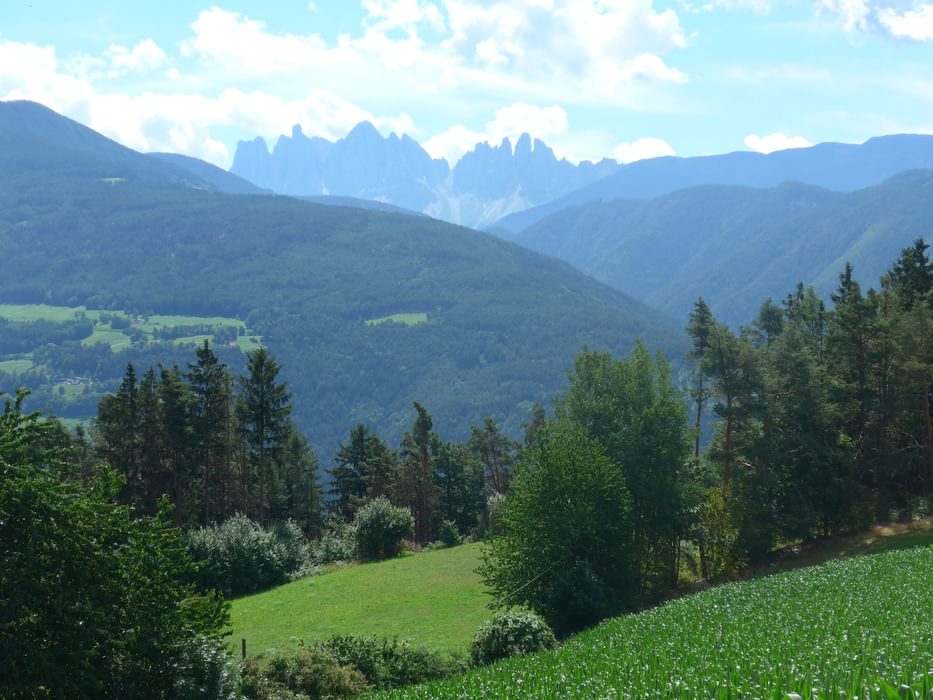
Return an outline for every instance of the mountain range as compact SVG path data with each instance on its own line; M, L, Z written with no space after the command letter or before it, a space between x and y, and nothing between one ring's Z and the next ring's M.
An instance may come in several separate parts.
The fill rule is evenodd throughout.
M618 163L608 159L596 163L584 162L576 165L555 156L553 150L540 141L524 134L513 145L507 137L498 145L478 144L451 168L445 159L434 159L414 140L407 135L383 137L371 123L361 122L344 137L334 142L318 137L307 137L296 124L290 136L280 136L271 152L263 138L238 143L231 172L259 186L281 194L301 196L337 195L380 201L455 223L481 228L492 224L507 214L546 202L607 176L618 168Z
M218 315L243 319L279 360L293 396L297 424L327 460L351 427L362 420L393 443L412 424L414 399L426 405L440 434L462 439L488 415L515 436L536 402L546 403L563 386L566 370L584 344L625 354L637 338L678 358L687 346L684 334L675 322L563 263L493 236L421 216L340 206L323 206L291 197L223 192L243 184L186 159L139 154L41 106L22 102L0 103L0 303L38 303L166 314ZM115 352L115 376L96 376L95 391L116 386L126 362L153 361L131 348ZM100 351L74 344L70 351L101 368ZM160 361L185 363L193 358L173 350ZM49 407L62 412L69 397ZM29 381L43 381L40 366Z
M696 298L703 296L716 316L733 325L750 322L767 296L779 302L800 282L813 285L825 300L835 288L846 261L853 263L856 277L866 286L875 285L903 249L922 236L930 240L933 229L933 170L915 170L896 175L881 184L851 192L837 192L809 185L787 183L770 188L709 185L687 188L649 200L619 199L607 202L597 201L558 211L513 236L515 242L560 259L670 315L685 320Z
M933 168L933 136L902 134L872 138L862 144L823 143L811 147L784 150L766 154L747 152L684 158L669 156L637 161L620 167L607 177L544 204L505 216L494 227L507 237L560 210L594 201L608 201L619 198L652 199L688 187L711 184L767 188L790 182L799 182L841 192L848 192L878 184L899 173L914 169Z

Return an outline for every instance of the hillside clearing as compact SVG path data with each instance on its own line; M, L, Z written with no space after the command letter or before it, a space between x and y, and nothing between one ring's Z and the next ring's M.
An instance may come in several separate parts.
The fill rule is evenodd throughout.
M401 557L390 561L349 566L318 576L307 577L272 590L232 601L231 613L231 645L239 649L240 640L246 638L249 654L271 650L293 648L303 639L322 638L339 634L373 635L411 640L415 645L445 652L465 652L478 626L492 614L485 606L490 601L475 570L480 562L481 545L477 543Z

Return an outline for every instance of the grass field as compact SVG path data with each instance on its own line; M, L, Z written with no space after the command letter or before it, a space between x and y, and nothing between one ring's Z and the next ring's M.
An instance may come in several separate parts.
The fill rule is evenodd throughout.
M0 304L0 318L18 322L46 321L60 323L74 321L80 313L96 323L91 335L80 342L86 347L101 343L109 345L114 352L131 347L130 328L115 329L105 321L107 316L126 318L127 314L122 310L111 310L89 309L83 306L67 307L32 304L20 305ZM149 340L153 339L155 332L163 328L182 327L200 328L204 326L238 328L241 335L236 344L244 353L259 346L261 342L261 336L247 335L247 328L241 320L227 317L206 317L182 315L153 315L146 318L137 327ZM206 339L213 341L213 334L199 334L176 338L173 342L177 345L193 345L202 343ZM0 361L0 371L21 372L28 370L32 365L26 361Z
M420 324L427 323L428 319L427 313L401 313L388 316L366 320L365 325L375 325L383 323L400 323L408 326L412 326Z
M525 658L513 659L443 682L400 690L380 697L405 698L638 698L757 698L778 700L804 698L930 698L933 689L933 546L926 546L843 560L717 587L640 614L617 618L573 638L556 651Z
M295 647L301 639L323 638L335 634L374 635L412 640L413 644L445 652L466 652L477 627L492 614L485 606L491 599L484 593L479 577L474 571L479 563L481 544L469 544L453 548L411 555L385 562L352 566L321 575L305 578L266 592L234 600L231 611L232 633L230 646L239 648L241 638L247 640L248 653Z
M0 361L0 372L15 374L21 374L30 370L33 366L32 360L26 359L14 359L10 360Z
M132 342L129 336L121 330L112 329L107 327L95 327L91 335L80 342L84 346L91 346L101 343L109 345L113 351L131 347Z

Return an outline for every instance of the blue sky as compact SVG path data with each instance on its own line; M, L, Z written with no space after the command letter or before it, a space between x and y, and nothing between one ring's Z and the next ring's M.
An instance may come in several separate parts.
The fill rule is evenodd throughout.
M528 131L573 161L611 156L624 161L661 154L698 155L738 150L769 150L824 141L860 142L875 135L903 132L933 133L933 3L923 0L368 0L266 1L119 3L102 1L1 0L0 7L0 99L35 99L136 149L183 152L229 167L238 141L261 135L271 143L298 122L306 134L337 138L365 118L384 131L408 132L436 156L454 161L477 140L495 142Z

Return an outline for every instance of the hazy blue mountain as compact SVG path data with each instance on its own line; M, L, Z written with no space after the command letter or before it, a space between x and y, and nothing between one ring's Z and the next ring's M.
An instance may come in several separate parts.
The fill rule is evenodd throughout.
M786 182L801 182L837 191L846 192L878 184L896 174L907 170L933 167L933 136L917 135L895 135L873 138L861 145L825 143L802 149L792 149L766 154L743 152L691 158L664 157L640 161L621 166L615 173L545 204L506 216L493 227L507 237L562 209L592 201L607 201L619 198L649 199L691 186L707 184L771 187Z
M874 285L904 247L920 236L930 239L933 228L933 171L921 170L900 174L877 186L846 193L793 183L765 189L710 185L688 188L651 200L622 199L567 208L541 220L513 238L524 246L565 260L606 283L676 317L685 319L697 297L703 296L720 318L734 324L750 322L764 298L783 299L799 281L814 284L825 298L833 290L846 261L853 262L858 279Z
M347 196L384 202L456 223L483 227L512 212L542 203L604 177L619 167L614 161L606 160L596 164L585 162L577 166L559 158L542 142L523 135L514 145L506 138L497 146L479 144L451 169L445 160L432 159L417 142L407 136L382 136L369 122L362 122L336 142L306 137L297 125L290 136L281 136L271 152L261 138L239 143L231 171L258 185L282 194L311 196L324 195Z
M382 212L408 214L414 216L425 216L422 214L405 209L388 203L372 200L363 199L352 197L328 195L321 195L317 196L296 196L296 198L304 201L327 206L333 206L348 207Z
M412 400L426 404L443 436L462 440L488 414L513 435L519 434L535 400L546 404L564 383L567 369L584 344L625 354L637 338L678 358L686 346L684 334L672 320L561 262L489 235L425 217L313 204L292 197L224 194L173 176L177 169L159 160L124 149L48 111L48 129L31 129L31 115L3 107L0 120L0 303L39 303L151 313L235 316L247 323L281 362L294 399L296 421L328 461L336 444L356 422L365 421L394 443L413 422ZM166 343L153 358L154 349L85 347L75 342L41 349L31 381L42 381L43 353L66 353L71 374L94 377L94 391L115 387L128 362L181 364L193 359L192 351ZM68 416L71 397L54 394L49 406ZM12 391L12 384L0 371L0 391ZM98 397L90 393L80 398L86 406ZM134 167L149 171L150 180L137 175Z
M179 154L155 152L146 155L185 170L193 174L210 185L217 191L233 194L272 194L271 190L263 189L242 178L212 164L199 159Z

